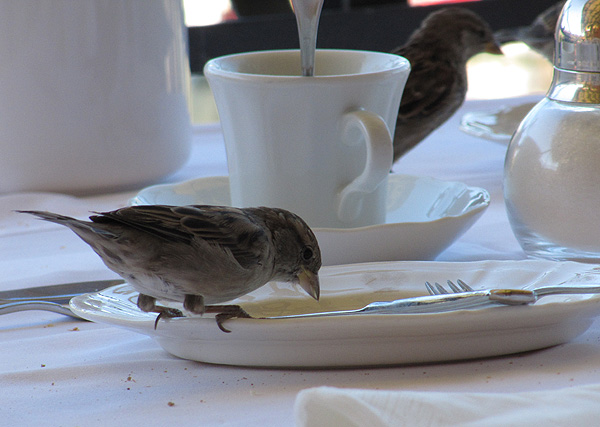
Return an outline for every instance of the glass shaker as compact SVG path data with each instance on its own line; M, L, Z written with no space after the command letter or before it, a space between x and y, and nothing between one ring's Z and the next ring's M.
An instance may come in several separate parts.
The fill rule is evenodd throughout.
M559 260L572 260L588 262L600 262L600 0L567 0L558 21L555 36L554 69L553 82L545 98L537 104L523 120L512 139L507 152L504 175L504 194L508 216L515 236L528 255Z

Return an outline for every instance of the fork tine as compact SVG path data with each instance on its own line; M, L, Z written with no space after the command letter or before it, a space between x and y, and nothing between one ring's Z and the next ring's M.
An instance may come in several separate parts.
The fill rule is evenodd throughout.
M462 289L451 281L452 280L447 280L447 283L449 287L450 287L453 292L458 293L464 292L464 290Z
M450 288L452 293L472 292L474 290L459 278L456 284L450 280L447 280L447 283ZM430 295L439 295L451 293L448 290L437 282L432 285L430 282L426 281L425 284L427 290Z
M463 281L460 278L459 280L458 278L457 283L465 292L472 292L473 290L473 288L472 288Z
M437 295L437 291L434 287L430 282L426 281L425 284L427 290L430 295Z
M434 284L436 288L438 294L448 294L448 291L441 285L437 282L434 283Z
M430 282L426 281L425 284L427 290L431 295L435 295L446 294L449 292L437 282L436 282L432 285Z

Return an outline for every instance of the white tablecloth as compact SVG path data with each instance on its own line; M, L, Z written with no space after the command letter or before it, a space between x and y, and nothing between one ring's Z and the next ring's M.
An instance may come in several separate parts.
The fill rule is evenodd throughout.
M294 401L301 390L319 386L384 390L490 393L509 393L521 391L548 391L578 386L600 384L600 323L596 322L587 332L573 342L540 351L490 359L437 364L364 369L318 370L255 369L210 365L179 359L168 354L150 338L127 330L76 320L48 312L31 311L0 316L0 378L2 401L0 411L2 425L198 425L285 426L294 425ZM0 196L0 290L81 280L115 277L89 248L68 230L12 213L13 209L43 208L83 217L90 211L110 209L125 205L133 193L120 193L76 199L68 196L44 194L16 194ZM457 261L492 259L521 259L525 257L513 236L505 213L501 190L505 146L463 134L458 129L458 120L464 111L497 106L511 102L520 104L524 99L468 102L454 118L399 162L394 171L458 181L488 189L493 201L484 215L466 234L439 256L438 260ZM226 174L225 153L218 124L197 128L193 157L183 169L168 180L174 182L194 177Z

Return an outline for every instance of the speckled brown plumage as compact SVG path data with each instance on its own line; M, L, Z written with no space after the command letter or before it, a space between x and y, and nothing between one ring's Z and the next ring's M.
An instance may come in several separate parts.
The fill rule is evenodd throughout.
M475 13L463 8L450 7L439 10L429 15L411 36L405 45L392 51L408 59L411 64L411 71L402 98L394 138L394 162L415 146L452 116L464 101L467 89L466 62L474 55L482 52L501 53L488 24Z
M91 221L83 221L54 213L38 211L23 211L45 220L66 226L91 246L109 268L121 276L139 292L138 307L145 312L157 312L164 317L174 317L182 314L178 310L156 305L156 300L183 302L185 309L193 313L227 311L227 317L245 315L243 311L233 311L225 306L217 306L216 310L205 304L219 304L246 294L273 280L296 282L313 298L319 299L318 272L321 266L320 250L314 234L300 217L285 210L262 207L240 209L222 206L166 206L153 205L128 207L109 212L99 213L90 217Z

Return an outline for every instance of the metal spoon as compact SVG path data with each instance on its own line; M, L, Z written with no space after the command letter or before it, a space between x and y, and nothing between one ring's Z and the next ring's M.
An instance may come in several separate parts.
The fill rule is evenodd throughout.
M292 0L292 4L295 12L298 29L301 54L302 76L314 76L314 71L315 56L317 33L318 25L323 3L324 0Z

